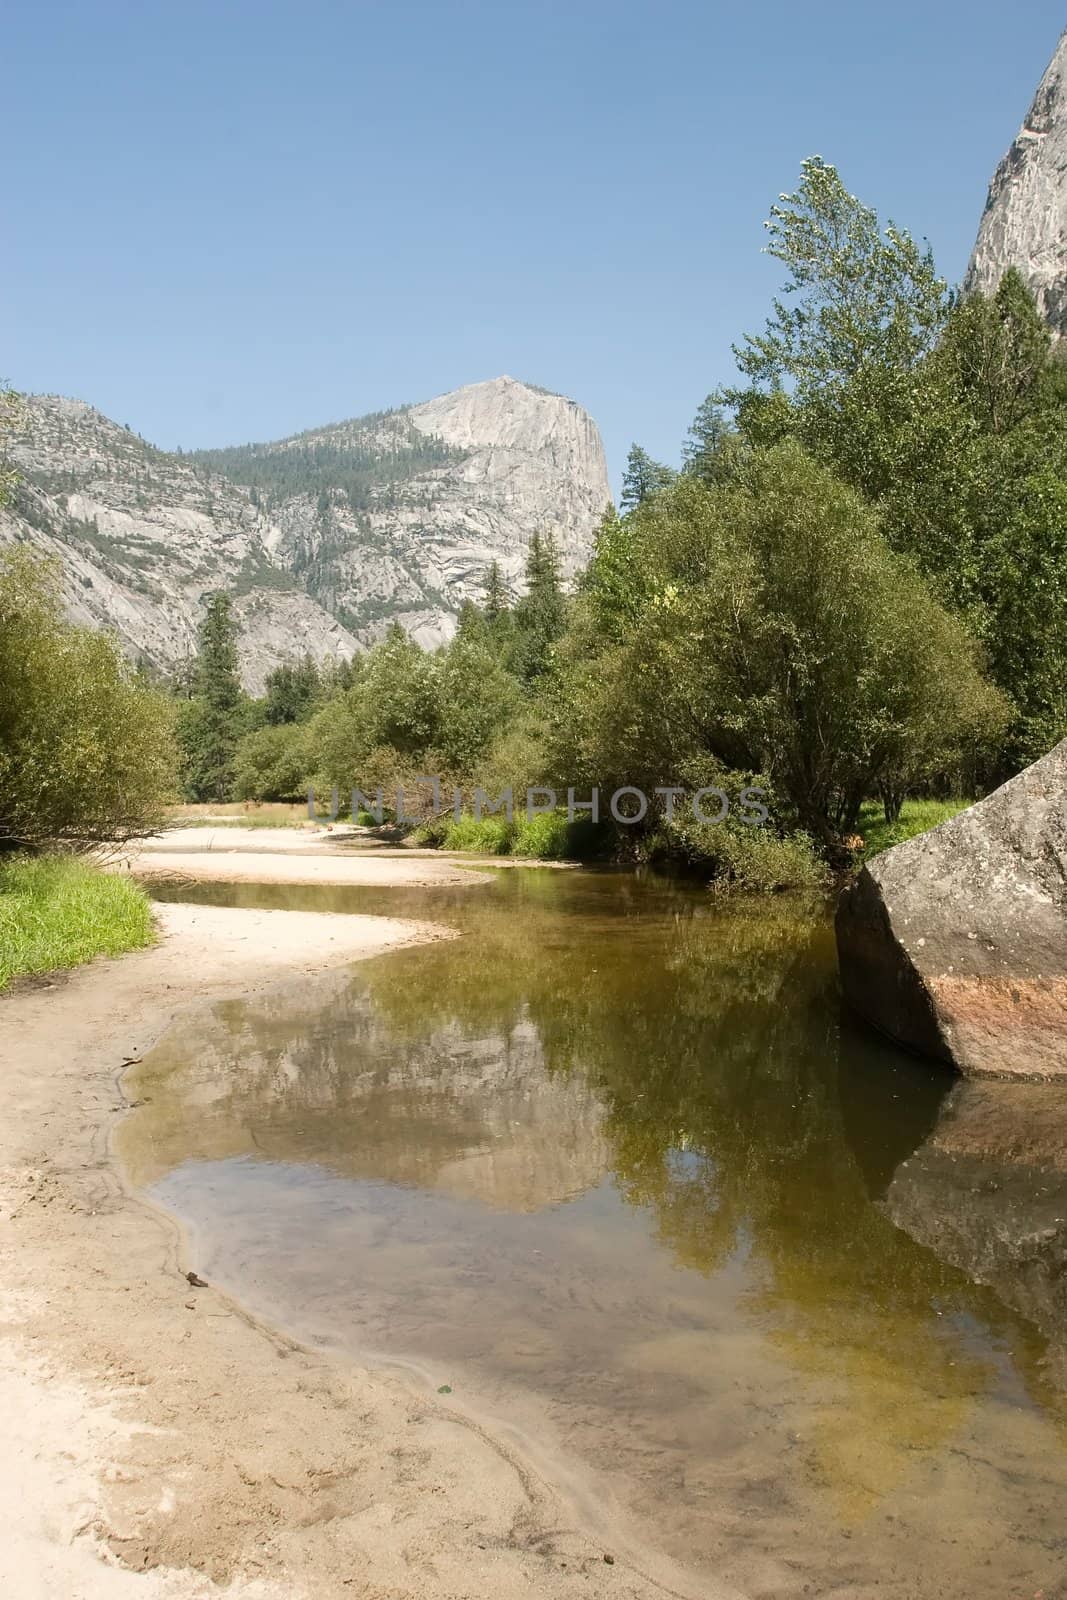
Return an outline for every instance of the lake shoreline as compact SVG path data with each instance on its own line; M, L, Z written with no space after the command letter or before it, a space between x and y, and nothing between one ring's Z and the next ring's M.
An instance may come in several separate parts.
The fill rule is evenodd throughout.
M342 1364L280 1336L214 1287L190 1286L181 1225L131 1190L112 1155L112 1133L127 1108L122 1076L191 1007L243 996L389 950L452 934L446 927L379 917L165 905L156 908L164 937L154 948L84 967L51 982L23 983L0 999L5 1045L0 1076L0 1203L4 1216L0 1398L12 1423L0 1498L0 1572L20 1594L43 1576L55 1591L98 1597L203 1597L222 1584L233 1600L305 1595L557 1597L561 1600L606 1588L627 1599L680 1591L677 1569L642 1550L638 1572L623 1534L609 1546L575 1528L574 1507L515 1450L403 1374Z

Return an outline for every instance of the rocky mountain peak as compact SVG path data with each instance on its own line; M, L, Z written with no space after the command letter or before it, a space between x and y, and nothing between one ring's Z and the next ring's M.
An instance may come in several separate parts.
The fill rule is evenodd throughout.
M966 290L994 293L1006 268L1016 266L1028 283L1049 326L1059 336L1067 336L1067 35L1064 31L1020 130L993 176L964 286Z
M584 566L611 490L597 425L575 402L504 375L424 402L313 429L280 441L184 454L164 452L83 402L55 396L29 396L26 428L11 452L23 476L10 505L0 510L0 541L29 541L58 560L64 572L68 610L78 621L113 629L130 655L170 672L190 656L207 597L220 588L233 594L242 624L241 657L245 684L257 691L272 665L307 652L321 659L349 655L398 621L426 648L450 638L461 603L482 598L488 566L495 561L513 594L519 591L531 537L538 531L554 535L566 576Z

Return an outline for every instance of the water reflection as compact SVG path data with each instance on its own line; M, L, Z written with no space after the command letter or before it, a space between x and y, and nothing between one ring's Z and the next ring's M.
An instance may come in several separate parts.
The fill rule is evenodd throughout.
M465 939L403 952L261 1001L218 1006L175 1034L140 1067L135 1091L151 1100L123 1125L121 1147L132 1172L196 1228L200 1261L261 1310L327 1345L411 1354L466 1382L513 1423L598 1466L659 1544L760 1594L824 1593L1001 1596L1023 1582L1052 1594L1061 1556L1058 1515L1067 1481L1058 1357L1064 1299L1026 1251L1001 1251L1003 1210L982 1183L1012 1167L1012 1138L981 1144L982 1176L961 1186L961 1160L975 1157L979 1117L950 1082L853 1029L839 1014L828 921L790 904L715 907L704 894L635 877L508 871L486 895L202 887L199 896L237 903L412 913L459 923ZM969 1223L975 1192L986 1193L988 1226Z

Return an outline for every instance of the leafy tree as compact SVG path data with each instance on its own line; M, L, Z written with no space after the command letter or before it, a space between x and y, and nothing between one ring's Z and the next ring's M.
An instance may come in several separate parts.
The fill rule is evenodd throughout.
M676 474L667 466L657 462L640 446L634 443L629 451L624 472L620 503L624 511L632 509L670 485Z
M460 633L438 660L437 687L440 721L436 742L446 770L460 779L478 778L478 765L497 736L509 726L519 709L521 694L518 682L501 664L487 638Z
M636 617L647 598L645 576L637 558L637 534L634 519L620 516L610 503L595 534L593 554L579 581L579 592L585 597L586 605L575 619L578 627L589 621L599 639L618 640Z
M1048 333L1019 274L1009 270L994 295L950 300L928 252L897 228L880 229L874 212L846 193L835 170L816 159L804 163L800 190L772 209L770 252L787 265L789 305L778 299L764 334L748 338L736 353L749 387L724 390L747 448L759 450L791 437L878 508L889 543L913 558L937 594L984 644L994 679L1016 704L1018 715L1007 745L1007 769L1036 757L1067 732L1063 686L1067 678L1067 598L1061 578L1063 484L1067 483L1067 367L1053 356Z
M959 623L939 606L911 565L888 548L871 509L794 443L753 454L741 480L709 489L688 476L636 513L635 556L646 572L649 598L618 644L571 664L557 729L569 726L573 758L589 778L611 775L639 785L691 781L715 783L717 772L765 773L805 830L832 853L840 836L854 829L862 800L885 783L908 786L930 778L971 748L995 741L1008 714L1003 699L983 681L975 646Z
M108 635L73 626L63 619L59 568L17 547L0 553L0 848L57 843L84 849L147 835L160 825L174 786L176 759L169 708L165 699L145 685Z
M355 682L349 691L327 703L310 724L309 745L319 776L347 793L352 785L385 782L405 766L417 769L437 738L440 726L440 711L437 664L395 623L386 636L363 659Z
M908 233L890 224L882 231L876 213L847 192L835 168L816 156L803 161L799 189L771 207L766 252L786 265L789 275L784 293L797 297L794 305L777 298L763 335L747 336L735 352L740 369L756 386L773 391L790 382L800 401L828 394L869 366L895 371L911 369L934 348L949 311L947 285L936 273L930 248L921 249Z
M312 765L306 725L294 721L281 724L270 724L246 734L237 745L234 760L234 786L236 797L243 800L291 801L302 798L306 792Z

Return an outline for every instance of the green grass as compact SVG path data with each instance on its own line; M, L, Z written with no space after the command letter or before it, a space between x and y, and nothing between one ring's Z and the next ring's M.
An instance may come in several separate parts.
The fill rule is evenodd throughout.
M150 944L155 936L149 903L143 891L129 879L106 873L70 857L15 858L0 862L0 990L16 977L49 972L78 965L101 954L114 955Z
M520 810L510 824L503 816L478 818L464 816L457 820L442 816L426 822L414 833L416 842L426 847L539 860L601 860L612 837L605 829L599 829L586 818L577 818L571 823L562 812L536 814L528 820Z
M975 802L967 799L936 800L922 799L909 799L904 802L900 816L895 823L886 823L881 803L867 800L861 809L859 831L865 842L863 850L859 854L859 860L866 860L886 849L926 832L957 814Z

